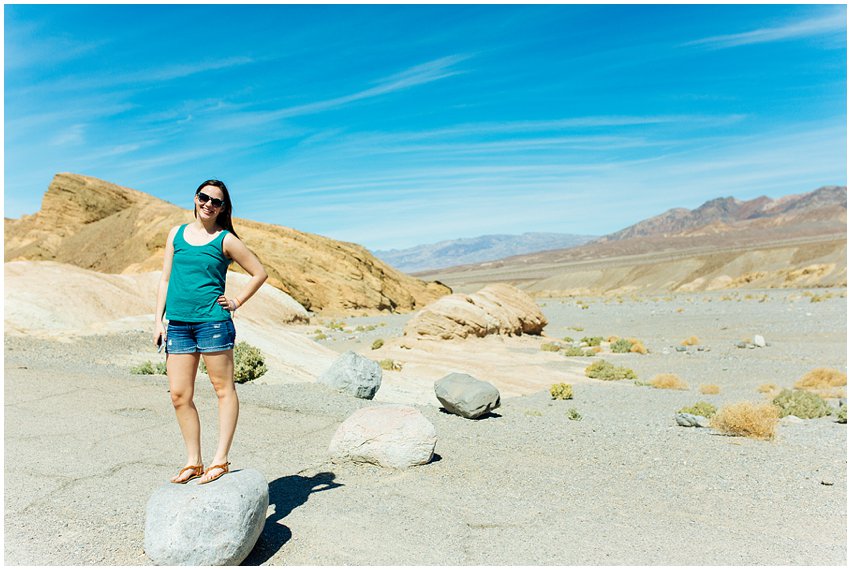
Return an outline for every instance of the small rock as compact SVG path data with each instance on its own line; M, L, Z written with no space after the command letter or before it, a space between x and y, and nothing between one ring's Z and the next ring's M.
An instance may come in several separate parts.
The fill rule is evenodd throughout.
M781 419L780 421L784 423L791 424L798 424L803 422L804 420L801 418L794 415L788 415Z
M822 479L821 484L826 486L830 486L834 485L834 483L833 481L823 480Z
M759 335L755 335L754 337L753 344L758 347L766 347L766 342L763 336Z
M678 346L674 349L678 352L685 352L687 351L687 347L683 346Z
M165 483L152 494L146 506L144 545L145 553L156 565L184 565L203 566L238 565L248 556L263 530L269 503L268 485L264 476L254 469L241 469L230 473L209 484L199 485L193 482L183 485Z
M675 416L675 420L679 426L688 427L709 427L709 421L706 417L687 413L677 413Z
M460 373L451 373L436 381L434 385L435 395L445 409L454 414L470 419L478 418L499 407L500 403L500 394L497 388L491 384L477 379L469 375Z
M743 342L737 342L735 346L738 348L743 349L747 348L747 343Z
M663 348L661 352L662 354L666 355L670 354L670 350L667 348Z
M347 461L376 464L385 467L400 469L428 463L432 458L437 438L435 428L419 410L410 406L398 405L383 405L364 408L356 411L341 424L335 433L329 446L329 452L335 462Z
M380 387L382 376L382 372L378 363L351 351L347 351L335 360L329 368L318 378L319 382L362 399L372 399Z

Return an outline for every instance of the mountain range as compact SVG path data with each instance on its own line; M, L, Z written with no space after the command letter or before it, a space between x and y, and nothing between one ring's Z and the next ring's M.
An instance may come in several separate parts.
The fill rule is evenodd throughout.
M439 269L456 265L488 261L521 254L547 250L573 247L593 240L597 236L555 233L540 233L529 232L519 235L499 234L449 240L402 249L374 250L373 255L401 270L408 272Z

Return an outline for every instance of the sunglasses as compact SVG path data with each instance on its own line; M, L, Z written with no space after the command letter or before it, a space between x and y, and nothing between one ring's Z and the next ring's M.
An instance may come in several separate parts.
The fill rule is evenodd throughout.
M214 208L219 208L223 206L223 200L217 198L213 198L202 192L198 192L196 195L198 198L200 203L204 204L209 200Z

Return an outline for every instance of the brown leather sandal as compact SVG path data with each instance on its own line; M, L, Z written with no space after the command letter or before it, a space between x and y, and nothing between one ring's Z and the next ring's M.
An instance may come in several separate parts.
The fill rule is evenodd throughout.
M210 479L206 481L199 481L198 485L199 484L204 484L209 483L216 480L221 477L225 474L229 473L229 468L230 462L223 464L210 466L205 472L204 470L204 475L216 469L222 470L222 472Z
M193 472L190 477L183 480L173 481L170 482L177 484L186 484L187 482L200 477L203 475L204 471L203 465L198 465L196 466L188 466L183 468L178 472L177 477L179 479L184 471L190 470L194 471Z

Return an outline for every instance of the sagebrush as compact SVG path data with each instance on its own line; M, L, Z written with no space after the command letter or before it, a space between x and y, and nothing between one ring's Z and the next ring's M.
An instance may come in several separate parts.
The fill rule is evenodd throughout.
M553 399L564 400L573 399L573 394L572 385L565 383L560 383L556 384L553 384L550 389L550 394Z
M146 374L154 375L152 374L166 375L167 371L165 362L158 362L154 365L150 360L145 362L131 368L130 372L133 374Z
M678 375L670 373L656 374L650 381L650 385L655 388L662 389L687 390L688 386Z
M700 401L693 405L681 408L678 413L686 413L698 416L702 416L708 418L712 418L717 411L717 408L708 402Z
M233 351L234 365L234 381L237 383L243 383L258 378L268 371L262 352L257 348L244 341L241 341L235 344ZM200 369L202 373L207 374L208 370L202 358L200 365Z
M803 419L811 419L826 416L831 414L831 409L823 399L816 394L801 390L792 390L784 389L778 395L773 398L772 402L780 411L780 417L785 417L789 415L793 415Z
M605 380L636 379L637 377L633 370L625 367L620 367L616 366L611 363L604 360L597 360L585 369L585 374L587 377Z

